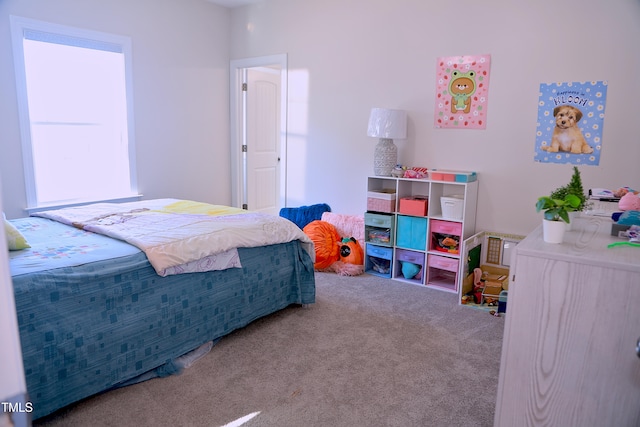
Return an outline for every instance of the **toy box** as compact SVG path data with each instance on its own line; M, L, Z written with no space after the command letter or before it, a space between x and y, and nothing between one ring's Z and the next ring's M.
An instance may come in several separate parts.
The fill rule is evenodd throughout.
M399 212L403 214L419 216L426 216L428 208L428 196L414 196L412 197L404 197L400 199Z

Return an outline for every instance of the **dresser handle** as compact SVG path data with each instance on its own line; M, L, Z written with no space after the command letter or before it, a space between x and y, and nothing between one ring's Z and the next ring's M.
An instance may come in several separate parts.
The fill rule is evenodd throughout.
M639 337L636 345L636 352L638 357L640 358L640 339Z

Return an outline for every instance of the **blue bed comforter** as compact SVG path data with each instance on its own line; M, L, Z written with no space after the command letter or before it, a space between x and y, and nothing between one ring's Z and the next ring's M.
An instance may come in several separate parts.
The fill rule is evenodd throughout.
M33 406L33 418L39 418L73 402L111 388L163 365L207 342L218 338L255 320L292 304L307 304L315 302L315 287L313 263L298 241L256 248L238 248L243 268L163 277L158 276L143 253L125 243L40 218L29 218L13 222L24 234L33 248L11 254L11 266L28 393ZM34 233L44 228L56 228L57 237L50 236L39 242ZM52 269L51 259L57 256L63 266ZM99 253L118 255L103 257ZM107 251L103 245L114 247Z

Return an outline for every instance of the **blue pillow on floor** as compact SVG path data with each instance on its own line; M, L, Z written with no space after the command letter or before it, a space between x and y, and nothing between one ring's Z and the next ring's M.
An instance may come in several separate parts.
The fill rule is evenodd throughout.
M306 206L302 206L294 208L281 208L279 215L280 216L294 222L302 230L306 225L315 220L321 220L322 214L325 212L331 212L331 207L327 204L323 203L321 204L317 204Z

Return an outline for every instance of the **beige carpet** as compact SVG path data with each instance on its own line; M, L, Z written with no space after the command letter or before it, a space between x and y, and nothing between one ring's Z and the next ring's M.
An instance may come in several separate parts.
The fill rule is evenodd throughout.
M92 397L33 423L40 426L221 426L252 413L259 413L242 425L246 427L282 426L491 426L493 422L504 320L479 310L457 305L457 297L452 294L368 275L344 277L329 273L317 273L317 302L308 308L292 307L260 320L224 338L204 357L179 375L152 380Z

